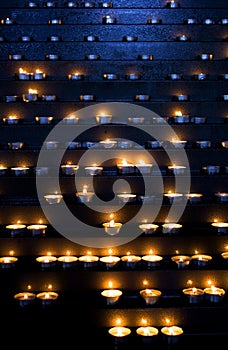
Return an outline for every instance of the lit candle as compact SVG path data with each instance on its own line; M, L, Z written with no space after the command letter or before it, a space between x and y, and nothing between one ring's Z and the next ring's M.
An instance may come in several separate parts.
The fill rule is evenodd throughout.
M17 75L18 79L21 80L30 80L31 78L31 73L26 73L28 72L23 69L24 68L19 68L19 73Z
M169 168L168 169L171 174L176 175L184 175L186 171L186 166L180 165L171 165L167 167Z
M139 160L139 162L135 164L136 167L141 174L149 174L151 173L152 165L151 163L146 163L142 160Z
M45 235L46 231L47 225L42 224L42 222L41 220L38 224L34 224L27 226L27 228L31 233L33 236L42 235L42 236Z
M63 197L61 194L47 194L49 195L44 195L45 200L50 204L52 205L55 204L59 204L61 201Z
M212 256L204 254L197 254L199 253L192 255L191 258L192 262L194 263L199 267L204 267L208 265L208 263L212 260Z
M12 174L16 176L27 175L29 170L29 167L23 166L19 166L17 167L12 167L11 170Z
M217 192L216 194L215 192L215 196L217 200L217 201L221 203L228 202L228 192Z
M70 253L71 252L67 251L66 255L61 256L57 259L59 263L60 263L63 268L70 268L74 266L75 266L75 264L78 260L79 259L75 256L70 255Z
M78 260L83 263L84 268L90 268L97 265L98 260L99 262L99 257L94 255L89 251L88 250L87 254L79 257Z
M64 118L63 120L65 124L77 124L79 121L79 117L75 116L77 115L71 114L65 117Z
M204 291L205 290L198 288L194 287L190 287L188 288L184 288L182 291L185 296L188 300L188 302L192 304L193 303L198 303L202 301L203 301Z
M15 264L18 260L18 258L14 256L10 255L8 256L6 256L0 257L0 267L4 269L5 268L11 268L15 266Z
M208 282L210 286L204 289L204 291L205 299L210 302L214 303L221 302L223 299L225 295L225 290L221 288L215 286L211 284L211 281Z
M105 263L106 267L109 268L115 266L120 260L121 259L117 256L113 256L112 253L112 249L109 249L109 254L108 256L104 256L100 258L100 261L104 263Z
M116 24L116 18L109 15L106 15L106 16L102 18L102 23L105 24Z
M130 268L135 268L141 260L141 257L139 256L134 255L129 252L127 252L127 254L121 257L121 261L124 262L125 265Z
M188 95L182 94L178 94L180 95L176 95L172 98L176 101L189 101L189 99L190 99Z
M156 303L157 303L160 298L162 294L160 290L152 289L147 288L140 291L140 296L142 296L145 301L147 305L152 305Z
M43 291L45 292L41 292L36 295L36 297L40 300L41 300L43 306L51 304L57 299L59 295L58 294L58 293L51 291Z
M93 175L91 176L97 175L101 175L102 173L103 167L99 166L98 167L95 163L94 165L85 167L85 171L86 175Z
M143 223L145 224L140 224L139 227L145 234L149 234L154 233L156 232L159 226L157 224L149 223Z
M183 34L178 36L175 38L179 41L190 41L191 39L191 37L185 34Z
M45 269L54 267L56 263L57 259L57 257L53 256L49 251L46 255L40 256L36 258L36 261L40 264L42 269Z
M82 203L86 203L91 202L92 198L94 197L95 193L91 191L88 191L88 187L87 185L83 185L83 190L78 192L76 192L76 196L79 200Z
M53 116L35 116L35 121L40 124L51 124L51 123L53 120Z
M0 176L5 175L6 175L7 171L8 168L3 165L0 164Z
M170 343L177 343L175 342L179 341L179 335L180 337L183 333L183 329L181 327L177 326L166 326L161 328L161 332L163 333L166 338L169 344Z
M145 326L141 326L136 329L136 333L141 336L144 337L148 337L150 338L154 336L158 335L158 329L154 327L150 326L149 326L143 325Z
M168 79L173 80L181 80L182 79L182 75L178 73L170 73L167 77Z
M136 198L136 194L128 193L120 193L116 195L118 196L117 197L121 200L121 202L125 203L134 202Z
M36 69L34 74L33 75L33 79L36 80L44 80L46 78L46 74L40 70L38 69Z
M113 217L115 216L112 214L110 214L110 221L108 222L106 222L102 224L106 233L112 236L113 236L119 233L120 230L122 226L122 223L118 222L115 222Z
M99 143L103 148L108 149L113 148L117 145L117 141L115 140L106 139L99 142Z
M189 123L190 119L188 114L182 114L182 112L180 111L176 111L174 116L173 117L174 122L178 124Z
M184 255L177 255L172 257L171 256L171 260L177 264L178 268L183 268L189 265L190 261L191 261L191 257Z
M142 260L146 262L148 267L154 267L158 266L163 259L164 258L158 255L155 255L152 250L150 250L148 255L146 255L142 256Z
M169 142L176 148L184 148L186 146L187 142L186 140L178 140L180 139L176 140L174 139Z
M11 125L12 124L18 124L19 122L19 117L16 115L10 115L7 117L3 118L3 122L4 122Z
M171 0L167 2L166 5L168 8L178 8L180 6L179 2L178 2L174 0Z
M102 124L111 123L112 119L112 115L110 115L105 113L101 113L97 115L96 114L95 119L97 124Z
M116 303L119 299L122 294L122 291L118 289L113 289L113 285L112 281L109 281L108 286L109 284L109 289L106 289L101 292L101 295L105 297L107 302L107 305L111 305Z
M14 295L14 299L18 301L20 306L24 307L25 306L31 305L35 300L36 296L35 294L31 292L25 291L26 292L21 292Z
M137 101L150 101L150 95L144 94L137 94L134 96L134 100Z
M221 233L227 233L228 229L228 223L226 222L213 222L211 225L216 228L217 228L217 232L220 234Z
M115 337L120 338L121 336L121 338L130 334L131 332L130 328L121 326L117 326L110 328L108 331L108 333Z
M120 174L131 174L135 172L135 168L134 164L130 163L128 163L126 159L122 159L122 162L121 163L117 163L117 167Z
M61 165L61 169L63 174L66 175L71 175L71 176L76 174L79 168L79 165L75 164L71 164L69 161L67 164Z
M19 235L19 234L23 233L25 228L26 228L26 225L21 223L19 219L16 224L10 224L6 226L6 229L10 230L11 236Z
M170 191L168 193L164 193L164 197L168 199L168 203L170 203L170 204L174 202L177 203L177 202L181 202L183 199L183 194L179 193L174 193Z
M170 234L174 233L178 233L182 227L182 224L172 223L165 223L162 225L163 231L163 233L170 233Z
M189 203L194 204L192 203L197 203L201 202L203 195L200 193L188 193L187 195L186 193L186 197L188 198Z
M76 72L75 73L69 74L68 77L69 80L83 80L84 78L84 74L83 74Z
M29 89L27 94L23 94L22 97L24 102L34 102L38 100L38 93L36 89Z

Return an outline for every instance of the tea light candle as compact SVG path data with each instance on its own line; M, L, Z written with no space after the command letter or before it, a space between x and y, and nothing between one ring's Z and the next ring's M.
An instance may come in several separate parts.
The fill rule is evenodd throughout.
M187 142L186 140L171 140L170 142L172 146L174 146L176 148L184 148L186 146Z
M56 95L42 95L42 100L45 101L56 101L57 97Z
M58 23L59 25L62 24L62 20L60 19L55 18L53 19L48 20L48 24L50 25L51 24L57 25Z
M162 294L160 290L152 289L144 289L140 291L140 295L145 301L147 305L153 305L158 302Z
M204 293L205 297L206 300L211 302L214 303L221 302L223 299L225 295L225 290L221 288L216 287L212 285L211 286L204 289Z
M0 165L0 176L6 175L7 173L8 168L3 165Z
M95 119L97 124L102 124L111 123L112 119L112 115L102 113L97 115L96 114Z
M94 42L99 41L98 37L93 35L87 35L89 36L84 36L84 41L90 42Z
M46 74L40 70L38 69L36 69L34 74L33 75L33 79L36 80L42 80L46 79Z
M203 53L198 57L202 60L213 60L213 54L211 53Z
M116 18L109 15L106 15L106 16L102 18L102 23L105 24L116 24L117 20L116 22Z
M154 18L150 18L147 20L147 24L162 24L162 19L153 17Z
M100 261L105 264L107 268L110 268L115 266L120 260L121 259L117 256L109 255L107 256L102 257L101 256Z
M103 75L103 79L106 80L118 80L119 79L119 75L118 74L110 73L104 73Z
M174 122L178 124L189 123L190 119L188 114L182 114L182 112L180 111L176 111L174 116L173 117Z
M177 202L181 202L183 198L183 194L179 193L175 193L169 192L168 193L164 193L164 197L168 198L168 203L170 203L170 204L174 202L174 201Z
M219 24L228 24L228 18L223 18L219 20Z
M178 73L172 73L168 75L168 79L173 80L181 80L182 79L182 75Z
M93 166L89 166L85 167L85 172L87 175L91 175L93 176L97 175L101 175L103 170L103 167L95 165L91 165Z
M30 292L22 292L18 293L14 295L14 299L18 301L20 306L22 306L22 307L30 305L31 303L35 301L36 295L34 293Z
M53 150L58 148L59 142L57 141L45 141L43 144L44 147L48 150Z
M47 41L56 42L62 41L62 37L57 35L52 35L48 37L47 36Z
M158 335L158 329L154 327L150 326L141 326L136 329L136 333L141 336L147 338L148 336L148 338Z
M16 167L12 167L11 170L12 174L16 176L20 176L27 175L29 171L29 167L23 166L20 166Z
M27 94L23 94L22 97L24 102L34 102L38 100L38 94L36 89L29 89Z
M150 267L157 267L163 259L163 257L158 255L153 254L153 253L151 250L148 255L146 255L142 256L142 260L147 263L147 266Z
M177 264L178 268L184 268L188 266L191 260L191 257L184 255L176 255L172 257L171 256L171 260Z
M132 164L127 162L126 159L122 159L122 163L117 163L117 167L120 174L131 174L135 172L135 168L134 164Z
M60 55L54 54L46 54L45 56L45 60L60 60L61 56L60 58Z
M167 233L171 234L174 233L178 233L182 227L182 224L174 223L164 223L162 226L162 231L163 233Z
M81 6L87 8L91 8L95 7L95 3L93 2L85 1L87 2L83 2L82 1Z
M87 185L83 185L83 190L78 192L76 192L76 196L79 200L82 203L86 203L91 202L91 201L93 198L95 194L94 192L90 191L88 191L88 187Z
M21 80L30 80L31 78L31 73L29 73L22 68L19 68L19 73L17 75L18 79Z
M224 148L228 148L228 141L226 140L225 140L221 142L221 146Z
M131 332L130 328L121 326L117 326L110 328L108 331L108 333L117 338L121 338L126 336L130 334Z
M113 3L111 2L101 2L100 4L99 2L99 7L104 8L112 8L113 7Z
M97 265L98 260L99 262L99 257L91 254L91 252L88 252L87 255L80 256L78 259L79 261L83 263L84 268L90 268Z
M36 258L36 261L40 264L43 269L54 267L57 260L57 257L54 256L50 254L48 254L46 255L40 256Z
M115 140L106 139L99 142L99 144L100 146L101 144L102 148L108 149L116 147L117 143L117 141Z
M153 59L153 55L149 54L141 54L137 56L137 59L139 60L146 61L144 60L152 61Z
M53 120L53 116L35 116L35 122L37 122L39 124L51 124L51 123Z
M133 147L133 142L129 140L120 140L122 141L118 141L118 148L124 149L128 149Z
M136 124L143 124L145 120L145 118L143 117L129 117L128 120L129 123Z
M192 18L187 18L189 19L186 19L182 22L185 24L196 24L197 23L196 19Z
M65 124L77 124L79 121L79 117L75 116L77 115L71 114L63 118L64 125Z
M116 303L119 299L122 294L122 291L117 289L106 289L108 290L103 290L101 293L102 296L106 298L107 304L108 305L112 305Z
M154 149L159 148L163 147L162 146L162 141L154 140L149 140L151 141L146 141L145 146L148 148Z
M80 101L95 101L95 96L93 95L80 95L79 97Z
M100 55L98 54L86 54L85 56L85 60L99 60L100 59Z
M154 233L156 232L159 226L157 224L149 223L143 223L145 224L140 224L139 227L145 234L149 234Z
M78 3L74 1L68 1L66 4L66 6L70 8L77 7L78 7Z
M166 7L171 8L179 8L180 6L179 2L178 2L174 0L170 0L172 1L168 1L166 4Z
M75 164L68 163L66 164L61 165L61 170L64 175L69 175L71 176L77 174L78 168L79 170L79 165Z
M80 80L84 80L84 74L76 72L75 73L69 74L68 77L69 80L78 80L76 81Z
M223 203L228 201L228 192L218 192L214 194L218 202Z
M15 115L10 115L7 117L3 118L3 122L4 122L10 125L14 124L18 124L19 122L19 117Z
M16 224L10 224L5 227L7 228L5 229L10 230L11 236L19 235L19 234L23 233L25 228L26 228L26 225L21 223L19 220Z
M150 95L144 94L137 94L134 96L134 100L137 101L150 101Z
M186 170L186 166L178 165L172 165L168 166L168 170L172 173L170 174L177 175L184 175Z
M32 41L32 37L27 35L25 35L21 36L18 40L19 40L23 42L28 42Z
M41 300L43 306L45 306L51 304L59 297L58 293L51 291L46 291L44 292L39 293L35 296L40 300Z
M199 267L203 267L207 266L210 261L212 260L212 256L204 254L195 254L191 256L191 261Z
M57 258L57 261L61 264L62 268L70 268L74 266L75 266L75 264L78 260L79 259L75 256L69 255L71 254L67 254L62 256L61 256Z
M226 260L228 259L228 252L227 251L222 253L221 254L222 258Z
M141 78L141 74L137 73L127 73L129 74L125 74L125 80L140 80Z
M196 124L202 124L206 123L206 117L200 116L196 116L192 118L191 117L191 122L192 122Z
M22 149L24 145L24 142L16 141L14 142L8 142L8 147L13 150L15 150Z
M45 235L46 231L47 225L45 225L40 223L38 224L34 224L27 226L27 228L31 233L34 236L41 235Z
M211 225L216 228L218 233L227 233L228 229L228 223L226 222L213 222Z
M25 7L33 8L38 7L38 4L36 2L30 1L27 3L25 3Z
M11 54L8 56L9 60L19 60L17 61L22 60L24 59L24 55L20 54Z
M120 202L127 203L134 202L136 198L136 194L128 193L119 193L121 194L117 194L117 197L122 201Z
M163 333L166 338L169 344L170 343L175 343L179 341L179 337L184 333L182 328L177 326L166 326L161 328L161 332Z
M214 24L214 22L211 18L207 18L203 20L203 24Z
M193 77L195 80L206 80L208 78L208 74L202 73L197 73L199 74L194 74Z
M15 22L14 20L8 17L4 19L1 19L1 24L9 24L7 25L12 24L16 23Z
M135 256L137 255L130 254L130 252L127 253L127 254L121 257L121 261L127 266L125 267L131 268L135 268L141 260L141 257L139 256Z
M15 266L15 264L18 260L18 258L13 256L2 256L4 257L0 257L0 267L3 268L11 268Z
M189 203L193 204L201 202L203 195L200 193L188 193L187 195L186 193L187 200L188 198Z
M182 290L183 293L186 297L189 303L193 304L198 303L202 301L203 301L204 291L204 290L199 288L193 287L189 287L191 288L186 288Z
M110 221L108 222L106 222L102 224L106 233L112 236L113 236L119 233L122 226L122 223L118 222L115 222L113 217L115 216L112 214L110 214Z
M176 37L176 40L181 41L190 41L191 39L191 37L185 34L183 34L181 35Z
M55 204L59 204L61 201L63 197L61 194L46 194L48 195L44 195L45 200L49 203L47 204L51 204L51 205Z
M47 7L50 8L58 6L56 5L58 4L54 1L45 1L47 2L43 2L43 7Z
M49 170L48 167L36 167L35 166L34 171L37 176L42 176L47 175Z
M220 166L213 165L210 165L202 167L202 170L208 174L209 175L216 175L220 173Z
M202 149L205 148L210 148L211 146L211 141L209 140L200 140L195 142L196 146L197 147Z
M175 95L174 98L175 101L189 101L190 97L189 99L189 95L181 94L179 95Z

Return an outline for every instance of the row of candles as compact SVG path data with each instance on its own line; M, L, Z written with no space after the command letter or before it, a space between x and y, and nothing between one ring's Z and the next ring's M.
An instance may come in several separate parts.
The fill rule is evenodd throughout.
M48 76L42 70L38 68L31 72L28 71L24 68L19 68L19 72L14 74L16 79L25 81L30 80L45 80ZM102 76L104 80L118 80L122 78L126 80L138 80L142 79L142 74L135 72L131 72L123 75L111 73L104 73ZM76 71L67 75L68 80L85 80L85 74ZM201 72L200 73L196 73L191 76L194 80L200 80L200 81L209 79L209 74ZM170 80L181 80L189 78L178 73L171 73L165 77ZM181 94L173 96L176 100L187 101L190 99L190 96ZM146 56L148 55L142 55L137 58L144 60L148 59L150 60L154 59L152 55ZM216 77L219 79L228 80L228 74L226 73L224 74L220 74Z
M108 254L103 256L94 255L90 250L84 255L76 256L71 254L69 250L63 255L57 256L53 255L49 250L46 254L37 257L36 260L42 269L47 269L59 266L65 269L73 267L77 264L77 262L85 268L97 267L99 265L106 267L107 269L112 268L119 264L128 268L136 268L141 263L146 263L146 267L158 267L163 260L163 256L156 254L151 248L146 255L136 255L128 251L125 255L119 256L114 254L112 249L108 249ZM187 268L191 263L193 267L204 267L213 262L213 258L211 255L200 253L196 250L193 255L189 255L179 254L179 251L176 251L176 255L171 256L166 262L172 262L180 269ZM0 266L3 268L11 268L15 267L18 261L14 251L10 251L8 255L0 257ZM226 262L228 258L228 251L224 251L219 256Z

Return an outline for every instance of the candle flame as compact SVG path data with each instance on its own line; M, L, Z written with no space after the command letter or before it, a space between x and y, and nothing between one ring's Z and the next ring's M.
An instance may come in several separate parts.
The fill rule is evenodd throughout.
M175 116L182 116L182 112L178 110L179 111L175 111Z
M52 284L48 284L48 285L47 289L50 290L52 290L53 287Z
M30 285L28 285L27 288L29 290L31 290L32 286Z
M121 319L119 318L116 319L116 324L119 325L121 325Z
M111 281L108 282L108 287L111 288L113 287L113 282Z
M143 318L142 319L141 321L142 325L146 326L144 325L147 325L147 320Z
M23 68L19 68L19 73L27 73Z
M143 280L143 284L144 286L148 286L149 282L147 280Z
M15 253L14 250L10 250L9 253L10 256L14 256Z

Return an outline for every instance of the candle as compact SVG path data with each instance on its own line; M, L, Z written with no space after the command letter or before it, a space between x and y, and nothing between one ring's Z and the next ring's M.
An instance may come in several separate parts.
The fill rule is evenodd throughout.
M224 148L228 148L228 141L226 140L221 142L221 146Z
M99 7L102 8L112 8L113 7L113 3L111 2L101 2L100 4L99 2Z
M57 141L45 141L43 144L45 148L49 150L53 150L58 148L59 142Z
M187 142L186 140L171 140L170 142L174 148L184 148L186 146Z
M211 146L211 141L209 140L199 140L201 141L197 141L195 142L196 146L197 147L202 149L206 148L210 148Z
M20 220L15 224L10 224L5 227L7 228L5 229L10 230L11 236L19 235L19 234L23 233L25 228L26 228L26 225L21 223Z
M128 335L132 332L131 331L129 328L121 326L117 326L110 328L108 331L108 333L115 337L120 338L118 337L123 337Z
M149 223L143 223L145 224L140 224L139 227L145 234L150 234L156 232L159 226L157 224Z
M182 224L174 223L165 223L162 225L163 231L163 233L178 233L181 228L182 228Z
M45 269L54 267L56 263L57 259L58 258L52 255L50 254L52 253L48 253L47 255L40 256L36 258L36 261L40 264L42 269Z
M102 148L108 149L113 148L117 146L117 141L115 140L105 139L107 140L103 140L98 143L102 146Z
M8 17L4 19L1 19L1 24L13 24L16 22L14 20Z
M145 119L144 117L129 117L128 120L129 123L136 124L143 124Z
M183 268L189 265L190 261L191 261L191 257L184 255L177 255L172 257L171 256L171 260L177 264L178 268Z
M14 295L14 299L18 301L20 306L24 307L25 306L31 305L35 300L36 296L34 293L30 292L21 292L19 293L18 293Z
M62 38L61 37L56 35L51 35L53 36L49 36L47 39L47 41L55 42L62 41Z
M61 170L64 175L69 175L71 176L77 174L78 168L79 170L79 165L75 164L68 163L66 164L61 165Z
M109 255L110 256L105 256L100 258L100 261L105 264L107 268L110 268L116 265L120 260L121 259L117 256Z
M155 289L151 289L147 288L140 291L140 295L145 301L147 305L153 305L158 302L162 294L161 291Z
M189 203L193 204L201 202L203 195L200 193L188 193L187 195L186 193L187 200L188 198Z
M171 8L179 8L180 6L179 2L178 2L174 0L170 0L172 1L168 1L166 4L166 7Z
M197 73L199 74L194 74L193 77L195 80L206 80L208 78L208 74L202 73Z
M3 165L0 164L0 176L6 175L7 171L8 168Z
M150 18L147 20L147 24L162 24L162 19L153 17L154 18Z
M24 102L34 102L38 100L38 94L36 89L29 89L27 94L23 94L22 97Z
M206 300L213 303L221 302L223 299L225 295L225 290L221 288L216 287L212 285L211 286L204 289L205 300Z
M185 25L186 24L195 24L198 22L193 18L190 18L186 19L183 21Z
M4 257L0 257L0 267L3 268L11 268L15 266L15 264L18 260L18 258L13 256L2 256Z
M126 159L122 159L122 163L117 163L117 167L120 174L131 174L135 172L135 168L134 164L130 163L128 163Z
M61 264L62 268L70 268L74 266L75 266L75 264L78 260L79 259L75 256L70 255L70 253L66 253L68 254L61 256L57 258L57 261Z
M99 41L98 37L93 35L87 35L89 36L84 36L84 41L91 42Z
M175 115L173 118L174 122L178 124L189 123L190 119L189 120L189 115L183 115L181 111L177 111L176 110Z
M36 174L37 175L39 176L43 176L48 174L48 167L35 167L34 170Z
M175 326L166 326L161 328L161 332L163 333L166 338L169 344L170 343L177 343L175 342L179 341L179 335L180 337L183 333L183 329L181 327Z
M51 124L51 123L53 120L53 116L35 116L35 122L37 122L39 124Z
M106 222L102 224L106 233L112 236L113 236L119 233L120 230L122 226L122 223L118 222L115 222L113 218L113 214L110 214L110 221L108 222Z
M43 7L48 7L49 8L58 6L56 5L58 4L54 1L45 1L47 2L43 2Z
M183 199L183 194L179 193L172 193L171 191L167 193L164 193L164 197L168 198L168 203L170 203L170 204L174 202L177 203L177 202L181 202Z
M191 288L186 288L182 290L182 291L188 300L190 304L195 303L193 304L201 302L203 299L204 294L204 290L199 288L193 287L189 287Z
M95 193L91 191L88 191L88 187L87 185L83 185L83 190L78 192L76 192L76 196L79 200L82 203L86 203L91 202L92 198L93 198Z
M8 117L4 118L3 117L3 122L4 122L10 125L18 124L19 122L19 117L16 115L9 115Z
M213 54L211 53L203 53L198 57L202 60L213 60Z
M152 149L161 148L162 146L162 141L154 140L149 140L151 141L146 141L145 145L146 147L147 148Z
M58 294L58 293L51 291L44 291L46 292L41 292L36 295L36 297L40 300L41 300L43 306L51 304L57 299L59 295Z
M141 326L136 329L136 333L141 336L146 337L152 337L158 335L158 329L154 327L150 326Z
M75 73L69 74L68 77L69 80L83 80L84 78L84 74L83 74L76 72Z
M119 193L121 194L117 194L117 197L122 201L120 202L127 203L134 202L136 198L136 194L126 193Z
M118 141L118 148L124 149L128 149L133 147L133 142L129 140L120 140L122 141Z
M62 24L62 20L60 19L55 18L53 19L48 20L48 24L55 24L53 25L60 24L58 25Z
M56 95L42 95L42 100L45 101L56 101L57 98Z
M13 95L9 95L4 97L5 102L15 102L19 100L19 96Z
M19 68L19 73L17 75L18 79L21 80L30 80L31 78L31 73L29 73L22 68Z
M63 118L63 122L66 124L77 124L79 121L79 117L75 116L77 115L71 114Z
M221 254L222 258L226 260L227 258L228 260L228 252L224 252L222 253Z
M34 224L27 226L27 228L31 233L34 236L41 235L45 235L46 231L47 225L45 225L40 223L38 224Z
M211 225L216 228L217 228L217 232L220 233L227 233L228 229L228 223L226 222L213 222Z
M112 119L112 115L107 114L103 113L101 114L99 114L95 116L96 123L98 124L102 124L111 123Z
M137 255L130 254L130 252L127 253L127 254L121 257L121 261L129 268L135 268L140 261L141 261L141 257L139 256L135 256Z
M116 22L116 18L109 15L107 15L102 18L102 23L105 24L116 24L117 20Z
M147 263L147 267L157 267L163 259L164 258L158 255L153 254L153 252L151 249L148 255L146 255L142 256L142 260L146 262Z
M203 24L214 24L214 21L210 18L206 18L203 20Z
M152 61L153 59L153 55L149 54L141 54L137 56L138 61L139 60L141 60L146 61L144 60Z
M218 192L214 194L218 202L223 203L228 201L228 193L226 192Z
M80 95L79 97L80 101L95 101L95 97L96 96L87 94L85 95Z
M88 252L87 255L80 256L78 259L79 261L83 263L84 268L90 268L94 266L95 265L96 267L98 260L99 262L99 257L91 254L91 252Z
M74 1L68 1L66 4L66 6L71 8L76 7L78 7L78 3Z
M176 175L184 175L186 170L186 166L180 165L170 165L169 167L168 165L168 170L169 170L171 174Z
M60 56L56 54L46 54L45 57L46 60L60 60Z
M174 101L189 101L190 97L189 99L189 95L181 94L177 95L176 95L173 97Z
M129 74L125 74L125 79L128 80L140 80L141 79L141 75L138 73L127 73Z
M52 205L55 204L59 204L61 201L63 197L62 195L58 194L47 194L49 195L44 195L45 200L50 204Z
M173 80L180 80L184 77L180 74L178 73L170 73L167 77L168 79Z
M14 142L8 142L8 147L13 150L15 150L22 149L24 145L24 142L16 141Z
M85 167L85 171L86 175L93 175L91 176L98 175L102 175L102 173L103 167L95 165L91 165L93 166L89 166Z
M87 2L83 2L82 1L81 6L87 8L91 8L95 7L95 3L93 2L85 1Z
M199 267L204 267L208 265L208 264L212 259L213 258L209 255L203 254L195 254L191 256L191 258L192 262L198 266Z
M24 59L24 55L20 54L11 54L7 57L9 57L9 60L23 60Z
M119 79L119 75L118 74L110 73L104 73L103 75L103 79L106 80L118 80Z
M177 40L180 41L190 41L191 39L191 37L185 34L183 34L181 35L176 37Z
M46 78L46 74L38 69L36 69L34 74L33 75L33 79L36 80L44 80Z
M11 172L16 176L27 175L29 170L29 167L23 166L19 166L17 167L13 167L11 168Z
M203 165L202 170L209 175L218 175L220 172L220 166L212 165L206 165L208 166L204 166Z
M137 101L150 101L150 95L144 94L137 94L134 96L134 100Z
M122 40L128 42L134 42L138 40L138 38L139 37L130 35L126 35L122 37Z
M38 7L38 4L36 2L30 1L27 3L25 3L25 7L33 8Z
M106 298L107 304L107 305L111 305L116 303L119 299L122 294L122 291L121 291L117 289L106 289L108 290L103 290L101 293L102 296Z

